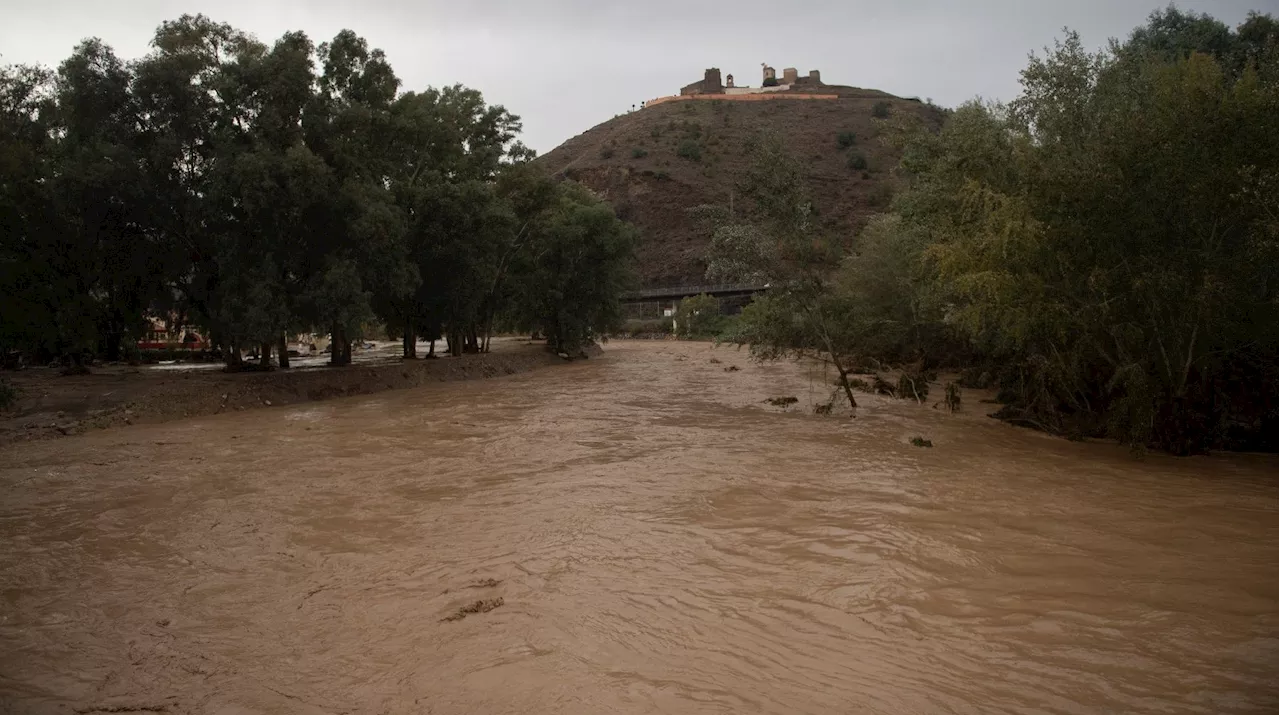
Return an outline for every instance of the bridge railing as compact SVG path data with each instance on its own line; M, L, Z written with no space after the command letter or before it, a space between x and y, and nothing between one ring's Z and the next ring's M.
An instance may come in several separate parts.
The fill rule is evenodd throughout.
M642 289L622 295L624 300L638 300L669 297L684 297L698 295L704 293L711 295L730 293L749 293L765 291L769 284L708 284L706 285L693 285Z

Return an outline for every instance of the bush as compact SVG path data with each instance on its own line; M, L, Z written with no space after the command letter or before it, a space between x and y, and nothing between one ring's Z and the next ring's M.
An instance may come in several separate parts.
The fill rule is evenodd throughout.
M599 153L599 157L602 159L609 159L613 157L614 153L614 149L607 146L602 148Z
M919 436L911 438L910 443L913 445L919 447L925 447L929 448L933 447L932 441Z
M655 173L655 178L660 181L669 180L670 176L668 172L664 170L661 170Z
M861 152L856 152L850 154L847 160L847 165L850 169L860 171L868 169L868 163L866 158Z
M677 149L677 155L694 162L700 161L701 157L701 146L695 139L685 139L680 142Z
M776 77L770 77L764 79L762 85L765 87L771 87L778 86L778 82Z
M680 302L676 312L676 318L680 337L693 338L714 336L720 332L724 322L720 302L717 298L704 294L685 298Z
M662 129L658 126L654 126L650 132L650 136L655 139L660 138L662 134Z
M856 133L852 132L842 132L837 135L837 144L839 148L846 149L855 145L856 141Z
M632 159L638 159L646 157L648 154L647 150L639 147L634 147L631 152Z
M881 119L886 118L890 115L891 107L887 101L878 101L873 107L872 113L875 118L879 118Z

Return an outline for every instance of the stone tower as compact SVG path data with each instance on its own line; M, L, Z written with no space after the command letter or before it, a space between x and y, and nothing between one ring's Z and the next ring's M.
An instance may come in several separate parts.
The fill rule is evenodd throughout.
M763 80L767 82L772 79L772 80L776 81L776 74L775 69L767 65L767 63L762 63L763 75Z
M728 74L725 78L725 88L734 88L734 79L732 74Z
M792 67L783 69L783 76L782 83L790 85L795 84L798 78L798 72L796 68Z

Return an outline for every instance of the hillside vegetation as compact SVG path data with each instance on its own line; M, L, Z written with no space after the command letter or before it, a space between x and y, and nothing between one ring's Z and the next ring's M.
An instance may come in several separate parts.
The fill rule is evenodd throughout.
M704 282L710 236L687 210L708 203L750 210L750 204L735 200L734 191L749 167L751 150L760 135L780 135L789 153L800 160L818 219L830 230L851 238L874 214L886 210L897 182L893 171L900 161L900 153L880 140L884 127L877 117L916 116L935 129L944 120L944 111L916 100L901 99L878 91L826 86L821 91L837 94L839 99L747 101L717 100L673 101L618 116L579 135L537 160L537 164L554 175L582 182L615 206L619 217L634 224L641 231L636 251L640 281L645 286L683 285Z
M752 218L714 214L712 274L767 280L773 288L746 308L732 338L765 359L815 351L835 366L851 409L857 404L847 376L854 365L894 363L905 368L897 393L915 397L933 366L968 365L965 385L998 386L1005 419L1077 438L1105 437L1185 455L1226 448L1275 450L1277 429L1277 21L1254 13L1234 31L1211 17L1170 8L1156 13L1125 42L1089 53L1074 32L1027 63L1019 96L1006 105L974 101L957 108L940 132L915 131L892 137L903 147L902 192L857 236L855 248L813 219L814 200L804 175L808 159L771 140L759 143L741 191L758 209Z

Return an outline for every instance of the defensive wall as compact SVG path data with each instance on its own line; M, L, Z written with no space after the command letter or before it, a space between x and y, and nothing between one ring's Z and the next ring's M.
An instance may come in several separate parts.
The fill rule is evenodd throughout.
M789 99L794 100L835 100L841 98L835 94L793 93L773 92L769 93L735 94L709 94L675 95L656 98L645 103L645 108L660 104L674 101L697 100L728 101L768 101Z

